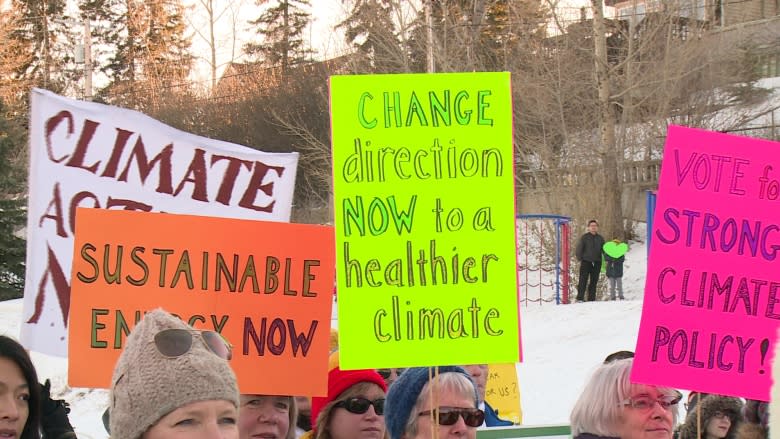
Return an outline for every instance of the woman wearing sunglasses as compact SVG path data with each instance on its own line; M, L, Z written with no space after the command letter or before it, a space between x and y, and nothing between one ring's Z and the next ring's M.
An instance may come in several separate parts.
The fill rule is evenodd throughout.
M433 369L425 368L409 368L401 375L388 392L385 422L391 439L444 439L455 438L475 439L477 427L484 422L484 412L478 408L478 399L476 386L467 372L462 368L455 366L444 366Z
M296 435L295 427L297 418L297 411L294 397L290 396L262 395L252 394L242 394L240 398L239 419L239 439L295 439Z
M312 397L311 412L313 429L310 435L303 436L309 439L385 439L384 409L386 386L382 377L375 370L361 370L343 371L336 367L331 370L328 375L328 393L326 397Z
M709 394L701 399L695 410L689 411L685 422L680 428L679 439L730 439L736 437L736 433L742 418L742 403L740 399L731 397ZM701 423L701 429L699 432L699 418ZM702 412L698 416L697 411Z
M631 383L630 376L633 359L623 359L601 365L594 372L575 405L570 415L572 435L575 439L614 438L625 439L672 439L673 427L677 424L678 406L682 396L678 391L670 388Z
M163 310L155 310L147 314L132 331L114 369L110 398L110 437L121 439L147 439L210 438L237 439L239 395L235 376L228 363L230 356L230 346L220 335L212 331L198 331Z

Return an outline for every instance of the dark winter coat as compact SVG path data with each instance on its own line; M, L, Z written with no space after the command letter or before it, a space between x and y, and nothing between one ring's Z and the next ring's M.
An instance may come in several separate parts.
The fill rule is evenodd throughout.
M621 278L623 275L623 263L625 259L624 255L618 258L614 258L605 253L604 254L604 258L606 262L606 276L610 278Z
M698 405L700 408L689 412L684 424L680 428L679 439L702 439L706 436L705 431L707 423L714 415L718 411L728 415L731 421L731 426L725 439L732 439L736 438L736 432L740 425L742 418L741 412L743 404L740 399L736 398L711 394L701 399ZM697 415L696 410L701 410L701 434L697 436Z
M580 239L577 244L575 252L576 257L580 261L599 262L600 264L602 257L602 249L605 242L604 238L598 234L585 233Z
M766 427L768 423L769 414L768 411L769 403L757 400L747 399L743 411L743 417L748 422L759 424Z
M762 425L749 422L744 422L737 428L735 439L769 439L768 429Z

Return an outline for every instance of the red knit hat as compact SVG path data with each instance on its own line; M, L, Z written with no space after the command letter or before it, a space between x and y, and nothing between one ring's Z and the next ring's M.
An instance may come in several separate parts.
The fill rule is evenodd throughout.
M312 430L316 432L316 427L317 419L321 410L329 403L337 399L346 390L356 384L362 382L366 382L375 384L379 386L386 392L387 388L384 379L373 369L343 371L336 367L328 373L328 392L327 397L313 397L311 403L311 416Z

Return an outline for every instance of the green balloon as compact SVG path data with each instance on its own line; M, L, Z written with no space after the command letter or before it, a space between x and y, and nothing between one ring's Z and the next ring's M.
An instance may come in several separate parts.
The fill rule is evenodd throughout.
M623 242L617 243L613 241L610 241L605 243L603 247L603 251L608 255L613 258L618 258L626 254L628 250L628 244Z

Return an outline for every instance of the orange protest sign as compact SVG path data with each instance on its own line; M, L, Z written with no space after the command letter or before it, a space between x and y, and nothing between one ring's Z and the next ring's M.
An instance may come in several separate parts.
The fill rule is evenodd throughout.
M332 290L334 282L334 236L332 227L194 216L81 208L77 211L69 327L69 385L80 387L109 387L113 368L130 332L146 311L162 307L196 328L217 331L233 345L231 365L237 376L242 393L301 395L326 395Z

